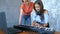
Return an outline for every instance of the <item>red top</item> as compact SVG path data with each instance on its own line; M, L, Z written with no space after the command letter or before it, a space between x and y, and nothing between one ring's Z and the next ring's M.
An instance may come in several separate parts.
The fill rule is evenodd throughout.
M21 6L22 10L23 10L23 14L26 15L30 15L30 13L31 13L34 6L34 3L32 2L30 2L28 7L27 5L23 3Z

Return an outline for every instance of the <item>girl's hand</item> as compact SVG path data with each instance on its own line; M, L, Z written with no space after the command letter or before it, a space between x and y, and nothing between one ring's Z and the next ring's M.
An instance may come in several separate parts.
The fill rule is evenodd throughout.
M37 24L35 20L33 23L33 27L34 25L35 27L38 26L38 22Z

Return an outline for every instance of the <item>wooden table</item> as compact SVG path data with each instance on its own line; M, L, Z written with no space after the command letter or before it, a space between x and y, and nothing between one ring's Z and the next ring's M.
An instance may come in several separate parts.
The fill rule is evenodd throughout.
M25 32L16 33L19 34L39 34L36 32L25 31Z
M60 34L60 32L54 32L54 34Z
M6 33L2 30L0 30L0 34L4 34Z
M27 31L25 32L21 32L16 34L32 34L30 33L35 34L39 34L36 32L31 32ZM60 32L54 32L54 34L60 34Z

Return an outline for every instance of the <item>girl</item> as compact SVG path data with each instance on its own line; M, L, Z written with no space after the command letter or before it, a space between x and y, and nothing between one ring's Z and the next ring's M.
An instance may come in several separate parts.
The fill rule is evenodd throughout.
M48 24L48 11L44 9L43 10L43 5L41 1L37 2L37 0L34 5L34 11L31 13L35 13L31 15L33 15L32 18L33 22L35 26L39 25L43 27L46 27Z
M33 10L32 14L33 26L37 27L35 26L39 27L39 28L35 28L33 29L38 31L38 34L52 34L52 32L50 31L46 31L44 28L48 26L48 11L44 9L43 10L43 5L42 1L37 2L37 0L34 4L34 12ZM40 28L41 26L41 29L38 29Z
M30 0L22 0L23 4L22 2L20 14L19 24L21 25L25 25L30 26L31 24L31 19L30 14L32 11L34 4L35 3L28 1Z

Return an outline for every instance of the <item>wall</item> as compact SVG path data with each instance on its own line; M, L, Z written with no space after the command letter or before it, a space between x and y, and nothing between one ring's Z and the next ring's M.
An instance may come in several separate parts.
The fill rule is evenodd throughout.
M7 26L6 19L6 15L5 15L7 10L6 7L7 9L6 2L5 0L0 0L0 29L4 30L6 33L7 34Z
M9 27L13 27L11 26L19 24L18 21L19 23L19 18L20 8L21 0L6 0L7 8L6 13L7 25Z

